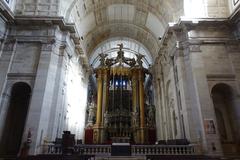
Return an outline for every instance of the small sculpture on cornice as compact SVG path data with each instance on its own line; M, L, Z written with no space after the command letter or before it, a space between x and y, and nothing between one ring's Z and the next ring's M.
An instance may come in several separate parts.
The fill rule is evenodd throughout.
M154 127L155 123L155 117L154 119L155 115L155 108L152 104L151 106L150 104L148 112L147 123L149 127Z
M123 48L123 44L121 43L122 44L118 44L119 48L119 51L117 53L117 57L115 58L107 58L108 55L103 53L99 54L100 60L99 58L100 63L100 67L105 66L110 67L116 64L119 64L119 66L123 66L124 63L131 67L137 66L136 65L136 64L141 67L143 67L143 59L145 56L141 54L136 54L136 59L134 58L129 58L124 56L124 51L122 50Z
M123 48L123 46L122 42L121 44L116 44L120 47L119 48L121 52Z
M106 62L105 64L106 60L106 57L109 55L102 53L100 55L99 53L100 61L100 66L105 66Z
M141 67L142 67L143 61L142 60L145 56L141 54L136 54L137 60L136 60L138 65Z

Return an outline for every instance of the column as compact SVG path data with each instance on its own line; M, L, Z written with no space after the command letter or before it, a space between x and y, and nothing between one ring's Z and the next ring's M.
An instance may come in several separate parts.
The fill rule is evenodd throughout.
M48 129L49 133L48 134L49 140L54 141L56 137L61 137L63 132L62 133L61 125L62 127L62 123L61 123L64 116L63 109L62 109L65 97L65 93L63 93L63 87L65 75L65 69L64 65L66 65L66 60L64 57L66 45L62 45L60 46L59 47L59 58L57 64L57 68L55 82L54 93L53 98L51 112Z
M7 83L7 74L10 69L12 61L16 51L17 41L15 40L11 40L13 41L8 41L3 44L2 53L0 53L0 137L1 137L4 131L3 130L5 124L5 120L7 115L8 105L10 97L9 97L11 93L9 92L11 92L6 85Z
M9 72L11 65L14 56L16 51L17 41L15 40L10 40L6 42L3 45L2 53L0 55L0 86L0 100L1 100L3 95L5 83L6 83L7 73ZM0 104L0 112L1 110L2 104L1 106Z
M108 92L109 92L108 88L109 84L108 86L109 69L108 68L104 68L102 72L103 73L102 75L103 83L102 81L103 86L102 91L103 89L102 94L102 115L101 126L105 128L105 116L106 112L108 109ZM101 138L100 143L103 143L106 139L105 129L102 129L101 132Z
M132 71L132 78L131 76L132 82L132 125L134 132L133 130L134 141L137 143L139 143L139 137L137 133L138 124L137 123L138 119L137 106L138 102L137 101L137 74L135 69L133 70Z
M164 60L160 59L158 67L160 68L160 69L159 73L160 77L158 80L159 89L159 93L161 96L161 100L160 104L161 108L161 114L160 112L162 122L161 124L162 124L161 130L162 128L162 140L167 140L168 138L168 134L167 119L166 112L167 114L166 110L167 102L166 90L165 79L163 71L164 70L163 61Z
M146 138L145 135L145 115L144 100L144 85L143 87L144 79L144 74L142 69L139 69L138 73L139 77L139 98L140 114L140 139L141 143L144 143Z
M102 125L102 106L103 94L102 96L103 90L103 76L102 71L103 70L99 69L97 71L97 110L96 119L96 123L93 128L94 131L93 136L93 141L96 145L97 144L101 143L102 136L101 131L103 126Z
M108 77L109 73L109 69L107 68L105 68L103 72L103 91L102 95L103 93L102 102L103 114L104 114L106 110L107 112L108 106L108 95L109 91L108 89L109 83L108 81L109 77L108 79L109 75Z
M137 76L135 70L134 70L132 74L132 108L133 106L132 111L135 112L137 111Z
M30 150L30 154L37 154L41 152L41 147L39 147L43 142L46 137L47 139L48 128L50 117L50 113L52 106L53 99L54 93L55 81L58 61L59 57L56 53L57 49L53 42L43 42L42 46L36 78L32 94L31 102L29 106L28 116L26 122L24 134L25 138L30 128L32 132L32 141Z
M217 130L216 129L216 134L214 136L205 132L205 130L204 126L205 120L212 119L214 120L215 126L217 128L216 118L215 113L214 107L211 99L210 96L208 84L204 62L201 52L200 48L200 44L199 46L190 46L190 52L191 52L189 56L190 60L190 65L192 74L194 89L193 93L190 94L194 95L197 95L192 97L193 102L196 105L192 105L192 109L194 106L195 113L192 113L194 117L198 118L198 126L200 130L199 133L201 137L200 138L202 142L203 152L207 154L217 155L221 155L222 153L221 143L219 134ZM212 148L213 144L216 148L214 151ZM193 135L197 138L198 135Z
M100 126L102 121L102 96L103 98L102 93L103 87L102 78L102 74L100 69L97 74L97 109L96 124L98 126Z

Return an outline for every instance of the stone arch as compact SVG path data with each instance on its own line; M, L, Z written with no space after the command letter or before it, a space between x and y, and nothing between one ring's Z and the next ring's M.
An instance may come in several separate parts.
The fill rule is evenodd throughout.
M1 154L8 155L12 155L16 156L19 152L23 134L28 111L31 94L32 91L31 86L24 82L17 82L13 84L11 88L9 101L5 120L4 121L4 128L2 136L1 135L0 150Z
M222 151L223 149L224 154L230 154L239 152L239 133L238 128L240 124L240 120L238 117L238 107L236 102L238 101L233 89L230 85L223 83L218 83L212 88L211 93L212 99L214 106L218 129L222 146Z
M71 13L73 8L76 4L78 0L72 0L71 4L70 2L69 4L70 4L67 10L66 9L66 13L63 13L63 15L66 19L67 23L69 21ZM60 3L60 7L61 9L61 4L63 3Z

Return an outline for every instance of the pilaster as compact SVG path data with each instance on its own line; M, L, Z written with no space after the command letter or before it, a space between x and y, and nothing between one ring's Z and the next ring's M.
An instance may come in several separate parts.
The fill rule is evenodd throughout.
M37 72L36 78L31 101L29 108L29 113L27 119L25 131L25 136L30 128L32 132L32 141L31 145L30 154L36 154L40 152L40 147L38 146L41 146L45 137L47 137L50 114L51 107L53 95L54 95L54 89L55 83L54 85L56 75L58 59L58 55L57 55L53 53L55 48L54 41L51 41L46 43L42 43L42 47Z

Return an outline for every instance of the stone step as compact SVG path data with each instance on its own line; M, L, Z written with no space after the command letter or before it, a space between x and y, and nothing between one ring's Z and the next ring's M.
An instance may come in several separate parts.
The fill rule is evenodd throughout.
M18 158L16 156L12 156L4 155L0 155L0 160L16 160Z
M130 156L119 156L113 157L115 156L112 156L108 157L95 157L95 160L146 160L146 157L144 156L136 156L138 157Z

